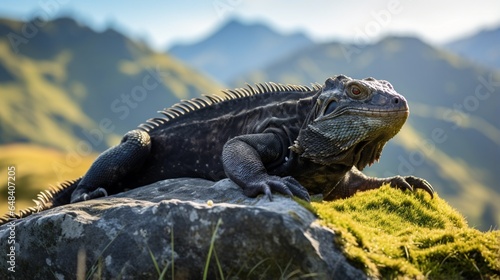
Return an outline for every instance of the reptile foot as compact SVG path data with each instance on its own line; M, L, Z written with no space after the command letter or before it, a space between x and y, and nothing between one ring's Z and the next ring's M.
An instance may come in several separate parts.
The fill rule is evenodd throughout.
M308 192L300 183L290 176L286 177L271 176L254 184L248 184L244 189L244 194L250 197L254 197L260 194L264 194L268 197L270 201L274 201L273 200L272 192L280 193L291 197L294 196L309 202L310 201L310 197Z
M71 197L71 203L74 203L88 200L96 198L108 196L108 195L107 191L103 188L97 188L96 190L86 193L82 191L75 190Z

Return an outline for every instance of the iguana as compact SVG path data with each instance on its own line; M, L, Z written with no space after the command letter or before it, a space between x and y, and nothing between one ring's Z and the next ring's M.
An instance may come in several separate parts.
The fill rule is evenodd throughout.
M386 142L398 133L409 115L409 107L404 97L397 93L389 82L372 78L358 80L339 75L327 79L323 85L303 86L268 83L232 90L224 91L224 97L210 96L185 100L162 111L164 117L151 119L126 134L118 145L103 152L95 161L84 176L79 179L61 184L57 188L39 193L37 202L38 206L22 211L18 218L53 207L114 194L169 178L188 177L203 178L216 181L228 177L242 188L245 195L252 197L263 194L272 199L272 192L293 196L309 201L311 194L322 194L325 200L349 197L358 191L379 188L383 183L405 190L423 189L433 196L434 190L427 181L413 176L382 178L367 177L359 171L378 160ZM11 217L3 217L3 224Z

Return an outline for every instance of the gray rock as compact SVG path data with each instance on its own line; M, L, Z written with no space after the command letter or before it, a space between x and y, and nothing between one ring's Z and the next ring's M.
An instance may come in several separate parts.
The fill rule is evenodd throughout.
M229 180L215 182L188 178L163 181L113 196L59 207L36 214L16 222L15 233L15 273L7 271L10 264L5 261L0 262L0 278L33 279L75 279L78 275L101 279L158 279L159 275L155 262L160 272L165 271L165 278L186 279L202 279L211 244L213 245L208 271L209 279L221 278L220 273L226 278L263 278L270 279L307 277L317 279L361 279L367 276L347 262L339 249L335 247L335 232L320 225L313 214L289 198L275 194L273 202L264 197L252 198L245 197L239 187ZM11 231L7 224L0 228L1 248L8 248L6 242Z

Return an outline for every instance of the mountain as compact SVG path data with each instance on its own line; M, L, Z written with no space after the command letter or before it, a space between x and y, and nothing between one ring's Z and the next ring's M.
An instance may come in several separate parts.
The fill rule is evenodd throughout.
M495 172L500 163L500 123L498 116L500 73L447 51L430 46L415 38L403 37L388 37L374 44L361 46L335 43L313 44L302 35L295 35L303 46L291 39L294 35L280 36L261 24L247 26L237 22L229 22L225 27L198 44L177 48L191 50L193 56L207 54L208 65L214 66L210 75L223 77L239 88L245 83L270 81L297 84L322 83L327 77L341 73L357 78L372 76L390 81L409 101L411 114L407 124L400 134L388 144L380 162L366 172L379 176L414 175L428 179L436 188L439 194L466 215L471 225L484 229L500 225L500 173ZM155 52L142 43L131 40L112 29L96 32L67 17L48 22L0 20L0 91L2 98L0 105L0 144L26 142L64 150L66 154L57 160L41 162L42 165L63 161L52 169L59 179L58 173L71 169L98 151L118 142L121 135L151 117L159 116L154 112L175 103L180 98L189 98L204 93L219 93L220 86L199 72L207 69L193 69L171 55ZM30 163L36 159L26 158L23 162Z
M390 81L397 91L401 93L408 99L411 113L408 121L401 133L389 142L382 155L381 162L368 169L369 173L379 176L414 175L428 179L436 188L438 193L467 216L471 225L487 230L491 225L498 227L500 223L500 190L499 186L500 178L497 168L500 164L500 122L498 115L500 80L500 72L486 68L443 50L432 47L415 38L403 37L389 37L371 45L362 46L341 44L333 42L301 50L268 66L260 71L253 71L234 81L233 86L242 87L246 83L269 81L285 83L306 84L313 82L323 82L327 77L338 74L345 74L354 78L373 77Z
M0 19L0 91L2 95L0 106L0 144L19 142L35 143L68 151L81 150L80 153L99 151L118 142L122 134L148 119L159 115L155 112L176 103L180 98L190 98L204 93L218 92L220 88L216 83L171 56L153 51L146 45L129 39L113 29L97 32L69 18L61 18L48 22L37 21L23 22L6 19Z
M299 49L309 46L313 44L311 40L303 34L297 33L285 35L281 34L262 24L245 24L235 20L230 21L214 33L202 40L193 44L183 45L176 45L169 49L168 53L221 82L227 82L236 77L250 70L264 67L268 63L285 56Z
M498 27L493 29L480 31L479 33L447 43L445 47L455 53L465 57L473 61L495 69L500 70L500 27Z

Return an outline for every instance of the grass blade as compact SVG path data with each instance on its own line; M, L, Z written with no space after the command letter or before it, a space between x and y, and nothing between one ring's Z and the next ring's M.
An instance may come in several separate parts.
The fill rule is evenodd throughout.
M215 240L216 236L216 234L220 225L222 222L223 221L219 218L214 231L211 238L209 250L207 257L203 275L203 280L206 280L207 278L208 273L208 269L210 262L211 257L214 247Z

